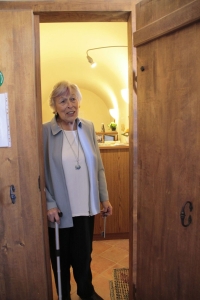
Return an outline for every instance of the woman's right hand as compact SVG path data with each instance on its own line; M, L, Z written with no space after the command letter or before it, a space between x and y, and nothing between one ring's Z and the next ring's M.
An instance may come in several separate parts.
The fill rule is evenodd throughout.
M60 223L60 218L58 214L60 211L58 208L53 208L47 211L47 216L49 221L54 223L56 221L59 225Z

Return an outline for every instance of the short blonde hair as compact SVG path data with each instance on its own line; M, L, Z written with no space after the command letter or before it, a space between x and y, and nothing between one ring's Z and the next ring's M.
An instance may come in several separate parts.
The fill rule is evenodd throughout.
M75 94L76 98L78 101L79 102L81 101L82 97L81 93L77 85L75 84L70 83L66 81L60 81L54 86L52 91L50 95L49 102L50 107L53 109L55 108L55 98L60 96L67 91L69 96L72 92L72 90Z

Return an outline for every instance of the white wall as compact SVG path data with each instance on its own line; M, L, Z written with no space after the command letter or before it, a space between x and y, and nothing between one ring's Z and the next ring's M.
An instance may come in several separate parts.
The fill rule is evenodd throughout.
M94 124L96 132L97 131L101 131L101 124L104 123L106 131L108 129L107 125L112 121L112 119L109 113L109 109L106 105L104 101L102 99L92 92L84 89L80 89L82 94L82 99L79 114L80 117L92 121Z

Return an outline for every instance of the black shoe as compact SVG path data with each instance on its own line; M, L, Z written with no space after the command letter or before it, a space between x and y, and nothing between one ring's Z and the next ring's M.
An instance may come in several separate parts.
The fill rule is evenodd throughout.
M105 300L103 298L99 296L95 291L92 296L88 298L80 298L83 300Z

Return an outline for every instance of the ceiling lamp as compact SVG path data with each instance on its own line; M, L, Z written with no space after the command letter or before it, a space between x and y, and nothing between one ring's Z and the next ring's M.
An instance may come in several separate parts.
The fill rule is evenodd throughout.
M92 68L93 68L97 65L96 64L93 60L88 54L89 51L101 49L107 48L122 47L129 47L127 46L107 46L103 47L100 47L88 49L86 52L88 62L90 63Z

